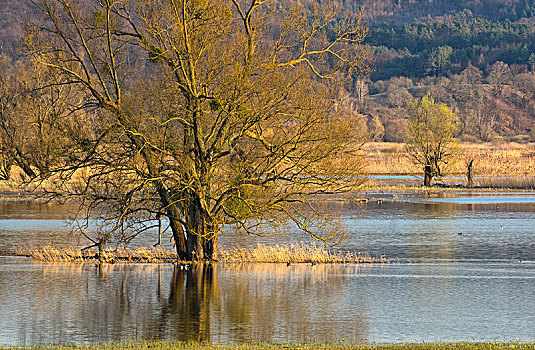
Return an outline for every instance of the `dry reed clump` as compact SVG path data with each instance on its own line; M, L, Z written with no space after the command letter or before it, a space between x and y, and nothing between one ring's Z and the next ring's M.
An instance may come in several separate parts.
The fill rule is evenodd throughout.
M40 261L49 262L82 263L94 263L98 262L113 263L117 263L121 262L126 263L154 263L173 262L177 260L177 254L164 248L140 248L133 250L127 249L105 250L100 252L95 249L91 249L83 250L75 248L60 248L49 246L26 249L19 249L17 255L24 255Z
M385 257L374 258L367 254L348 252L335 251L327 249L325 246L314 244L309 245L304 243L299 244L279 245L271 246L260 244L253 248L241 248L241 247L225 250L220 253L220 260L231 262L248 262L279 263L283 262L290 263L380 263L389 262Z
M535 176L527 177L481 177L477 178L476 185L478 187L498 189L510 189L531 190L535 190Z
M328 249L324 246L316 244L307 245L303 243L296 244L271 246L260 244L253 248L233 248L225 250L220 250L219 254L221 262L230 262L289 263L387 263L388 261L385 257L373 258L368 254L334 251ZM177 253L163 248L140 248L133 250L105 250L101 252L94 250L82 250L74 248L58 248L50 246L20 250L16 254L27 256L40 261L49 262L72 263L162 263L177 262Z

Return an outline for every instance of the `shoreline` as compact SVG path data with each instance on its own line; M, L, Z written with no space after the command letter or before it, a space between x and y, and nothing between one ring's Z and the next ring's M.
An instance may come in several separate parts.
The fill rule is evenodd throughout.
M364 196L368 194L386 194L403 192L408 194L421 195L429 192L460 193L460 194L467 193L474 195L499 195L503 193L535 194L535 187L524 188L511 186L507 187L502 187L482 186L478 185L469 187L462 185L445 182L438 182L430 186L425 186L421 185L421 175L406 175L412 179L402 183L388 179L380 179L380 181L372 179L365 185L357 189L337 194L314 195L319 199L334 200L346 200ZM33 192L25 190L23 187L14 188L9 188L0 186L0 200L26 200L30 199L46 201L48 200ZM521 179L522 177L511 178L508 179ZM535 186L535 176L532 177ZM392 175L393 178L398 175Z
M333 195L317 195L311 201L378 205L405 200L409 201L413 198L447 198L466 197L535 196L535 190L504 189L433 186L429 187L419 186L412 187L398 186L373 187L369 186L356 191ZM16 247L8 250L0 251L0 256L13 256L28 257L37 261L81 264L91 263L171 263L180 265L192 263L185 261L178 261L176 252L159 248L115 249L106 249L100 252L95 248L82 251L82 247L75 247L61 248L53 246L41 246L21 249ZM254 248L222 249L219 253L218 262L300 263L349 263L364 264L391 263L385 256L373 257L366 253L348 252L339 252L327 249L323 246L299 244L297 245L279 245L272 247L260 245ZM19 191L7 191L0 189L0 200L15 201L22 201L33 200L46 203L46 199L36 197L28 192L24 193Z

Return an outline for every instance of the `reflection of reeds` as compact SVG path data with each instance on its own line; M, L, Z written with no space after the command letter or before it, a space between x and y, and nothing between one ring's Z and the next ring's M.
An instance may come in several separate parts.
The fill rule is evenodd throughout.
M372 264L343 264L339 263L319 264L313 266L309 263L297 263L287 266L287 263L260 263L256 262L252 263L245 262L245 263L232 262L228 263L221 263L217 265L220 272L229 274L248 275L269 275L275 278L288 278L288 273L290 270L294 279L312 278L316 281L318 281L330 278L334 275L341 276L355 275L364 271L370 271L375 268L382 268Z
M295 263L367 263L388 262L384 257L378 258L372 258L369 254L365 254L350 252L344 252L331 250L322 245L314 244L309 245L300 242L300 244L280 245L271 246L259 244L253 248L234 248L220 252L221 260L232 262L263 262L278 263L282 262Z
M469 350L511 350L509 349L531 350L535 349L535 343L531 342L519 342L515 341L511 342L489 342L423 343L407 344L403 343L397 344L374 344L370 345L352 344L344 341L331 343L314 342L310 343L256 343L230 344L224 345L207 342L179 342L157 341L138 341L140 342L103 343L96 345L79 347L75 346L40 345L31 347L4 347L0 346L0 349L17 349L42 350L126 350L149 349L172 350L180 349L201 350L270 350L289 349L312 350L347 350L351 349L356 350L456 350L460 349Z
M220 261L227 262L299 263L384 263L389 261L385 257L374 258L367 254L331 250L324 246L316 244L309 245L302 243L298 244L268 246L260 244L253 248L233 248L219 251ZM140 248L133 250L104 250L100 253L96 250L82 250L74 248L58 248L49 246L29 249L19 249L17 254L31 257L37 260L46 262L91 263L101 262L110 263L161 263L178 261L176 252L161 248Z

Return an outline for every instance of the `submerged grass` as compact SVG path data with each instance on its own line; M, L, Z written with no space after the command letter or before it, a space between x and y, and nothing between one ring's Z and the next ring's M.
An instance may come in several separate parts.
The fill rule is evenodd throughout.
M235 248L219 250L219 261L228 262L297 263L385 263L389 261L384 257L374 258L367 254L352 252L344 252L332 250L320 245L299 243L300 244L287 244L271 246L260 244L252 248ZM46 246L27 249L19 249L16 255L28 256L39 261L69 263L95 263L99 262L112 263L154 263L177 262L177 253L175 252L162 248L140 248L133 250L127 250L123 249L98 251L93 249L82 250L75 248L59 248L51 246Z
M207 343L181 342L146 341L144 342L130 342L114 344L102 344L82 347L70 346L50 346L44 345L16 347L4 347L0 346L0 349L59 350L126 350L149 349L169 350L180 349L205 350L266 350L289 349L314 350L344 350L348 349L361 350L469 350L535 350L535 343L505 342L494 342L490 343L478 342L438 343L398 344L370 345L358 345L341 343L328 344L330 343L291 343L287 344L257 343L249 343L234 345L220 345Z

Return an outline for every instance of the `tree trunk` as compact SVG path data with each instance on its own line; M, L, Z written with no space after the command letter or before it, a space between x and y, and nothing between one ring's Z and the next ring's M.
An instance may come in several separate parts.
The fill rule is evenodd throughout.
M432 168L430 165L426 165L425 167L424 165L424 186L431 186L432 180Z
M17 164L30 179L34 179L38 176L37 175L30 166L25 161L17 160Z
M168 210L168 214L170 226L173 236L177 253L180 260L189 260L187 254L186 241L184 235L184 230L182 224L177 220L177 216L170 214L172 210Z
M37 175L33 170L30 165L26 160L24 156L22 151L17 147L15 147L15 161L16 163L30 179L34 179L38 176Z
M468 163L467 168L467 187L473 187L473 174L472 170L474 161L473 159Z
M208 260L216 260L217 256L217 232L214 232L217 228L212 224L208 214L204 211L198 198L194 198L189 205L187 221L186 222L186 231L187 235L186 239L187 255L187 260L195 261Z

